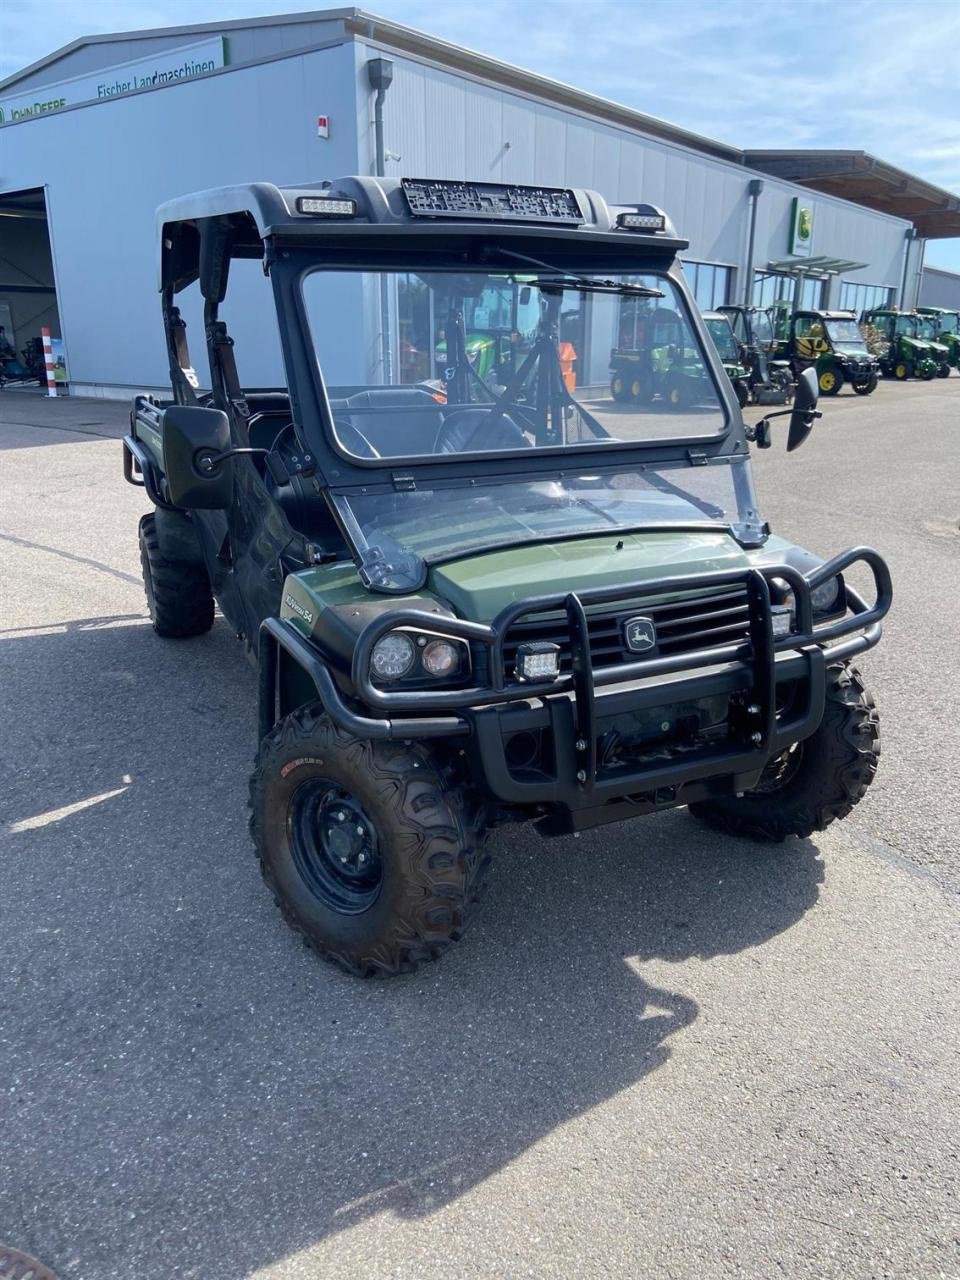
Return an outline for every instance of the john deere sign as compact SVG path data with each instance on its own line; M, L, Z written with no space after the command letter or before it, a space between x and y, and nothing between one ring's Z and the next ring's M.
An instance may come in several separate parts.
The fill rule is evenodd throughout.
M94 101L104 101L133 90L158 87L182 82L225 66L224 39L216 37L154 54L149 57L40 87L0 102L0 124L17 123L68 106Z
M790 254L797 256L810 256L812 250L813 234L813 209L808 205L801 204L800 197L794 197L792 204L789 249Z

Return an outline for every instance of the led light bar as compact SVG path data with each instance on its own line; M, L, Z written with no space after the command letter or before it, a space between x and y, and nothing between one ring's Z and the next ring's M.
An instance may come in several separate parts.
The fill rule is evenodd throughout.
M357 215L357 203L351 199L319 197L297 197L296 206L299 213L317 217L340 218L351 218Z
M621 213L617 219L617 225L623 229L634 230L661 231L665 229L665 218L663 214L652 213Z

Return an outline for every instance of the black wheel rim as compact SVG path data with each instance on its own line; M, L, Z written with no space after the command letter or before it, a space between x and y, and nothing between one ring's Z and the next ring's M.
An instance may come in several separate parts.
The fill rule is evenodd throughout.
M323 905L339 914L356 915L369 910L379 896L383 881L383 864L374 827L358 800L348 791L327 779L316 778L301 784L291 798L288 813L288 830L294 862L305 885Z
M803 742L793 745L767 763L753 793L768 793L780 790L795 777L803 757Z

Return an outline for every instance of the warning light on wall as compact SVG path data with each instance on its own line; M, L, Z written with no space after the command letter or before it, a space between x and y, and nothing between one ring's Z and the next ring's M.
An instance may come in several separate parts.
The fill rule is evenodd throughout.
M329 138L329 117L325 115L319 115L317 118L317 136L324 139Z

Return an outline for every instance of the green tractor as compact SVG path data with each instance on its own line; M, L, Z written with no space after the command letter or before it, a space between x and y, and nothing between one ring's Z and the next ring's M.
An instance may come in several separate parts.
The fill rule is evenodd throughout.
M750 397L755 404L785 404L793 397L794 382L788 361L774 358L778 345L769 311L760 307L726 304L718 308L731 324L742 362L747 367L747 384Z
M934 321L936 341L948 347L948 362L950 366L960 368L960 311L936 307L917 307L917 313Z
M918 308L915 313L918 323L918 330L920 337L930 345L937 363L937 377L948 377L950 372L952 350L950 344L941 340L939 324L937 318L928 314L920 312Z
M498 279L482 288L475 296L463 298L463 318L466 331L466 356L474 372L484 381L503 386L515 372L519 361L529 352L540 320L539 303L529 285ZM436 362L441 371L448 364L446 340L442 338L435 346Z
M852 310L798 310L790 316L780 350L788 358L795 378L806 368L814 368L820 393L824 395L837 395L847 382L857 395L870 395L878 384L878 361L869 352Z
M937 375L938 361L929 343L920 336L919 317L890 308L878 308L864 312L860 323L868 328L867 340L879 361L880 371L886 376L903 381L915 376L928 381Z
M741 407L745 406L750 400L749 370L741 361L740 352L729 317L723 311L703 312L704 324L717 350L725 371L733 386Z

